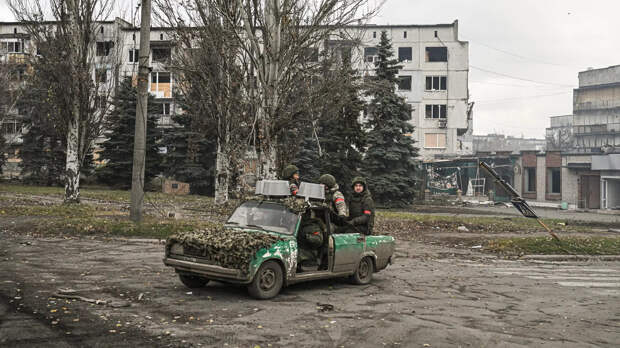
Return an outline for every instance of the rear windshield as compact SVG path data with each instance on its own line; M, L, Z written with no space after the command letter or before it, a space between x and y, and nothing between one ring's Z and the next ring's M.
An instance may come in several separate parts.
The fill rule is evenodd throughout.
M276 203L256 201L248 201L239 206L233 213L226 224L238 226L270 231L292 235L294 233L299 217L284 206Z

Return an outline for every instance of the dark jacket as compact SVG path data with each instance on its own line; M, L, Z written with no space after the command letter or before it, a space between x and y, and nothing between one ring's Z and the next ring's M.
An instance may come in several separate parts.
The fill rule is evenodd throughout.
M375 209L374 202L370 193L366 187L363 192L359 193L354 192L349 200L349 222L355 226L362 233L368 235L372 234L374 225Z

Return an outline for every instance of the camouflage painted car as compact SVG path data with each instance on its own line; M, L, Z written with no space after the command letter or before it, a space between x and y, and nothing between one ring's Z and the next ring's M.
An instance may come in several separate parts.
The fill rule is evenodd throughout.
M390 236L364 235L351 230L344 233L335 233L332 214L327 206L309 204L303 209L291 209L291 205L277 199L247 200L235 210L220 233L235 233L241 231L251 234L267 234L277 237L269 247L261 248L252 255L246 267L237 268L225 267L205 257L205 252L193 252L180 243L169 243L166 248L164 264L174 268L185 285L191 288L203 287L210 280L247 285L250 295L259 299L267 299L276 296L284 286L304 281L342 277L349 277L354 284L367 284L371 281L373 274L387 267L391 263L395 245L394 238ZM300 243L299 234L305 220L309 216L322 220L325 238L316 252L318 259L315 267L309 269L298 264L298 258L304 243Z

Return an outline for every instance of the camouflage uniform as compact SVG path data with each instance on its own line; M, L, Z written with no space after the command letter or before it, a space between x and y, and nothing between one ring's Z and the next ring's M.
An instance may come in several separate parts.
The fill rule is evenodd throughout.
M299 189L300 183L299 179L298 181L293 177L295 173L299 174L299 168L294 165L290 164L283 169L282 175L283 179L287 180L289 181L289 185L290 191L292 195L296 195Z
M371 235L373 230L374 224L375 209L374 202L368 189L365 179L361 177L357 177L352 180L352 186L353 188L357 182L364 186L364 190L360 193L353 192L351 199L349 201L349 211L350 215L348 221L358 229L362 234Z
M319 183L325 185L326 189L326 200L330 202L330 206L331 210L339 216L344 217L348 216L347 208L344 196L339 190L339 187L335 179L332 175L328 174L323 174L319 179Z

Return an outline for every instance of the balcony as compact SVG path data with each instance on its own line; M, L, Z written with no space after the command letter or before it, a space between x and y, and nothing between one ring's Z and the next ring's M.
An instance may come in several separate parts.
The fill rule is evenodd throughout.
M573 126L573 133L575 136L598 135L605 135L620 134L620 123L610 123L606 124L589 125L577 126Z

